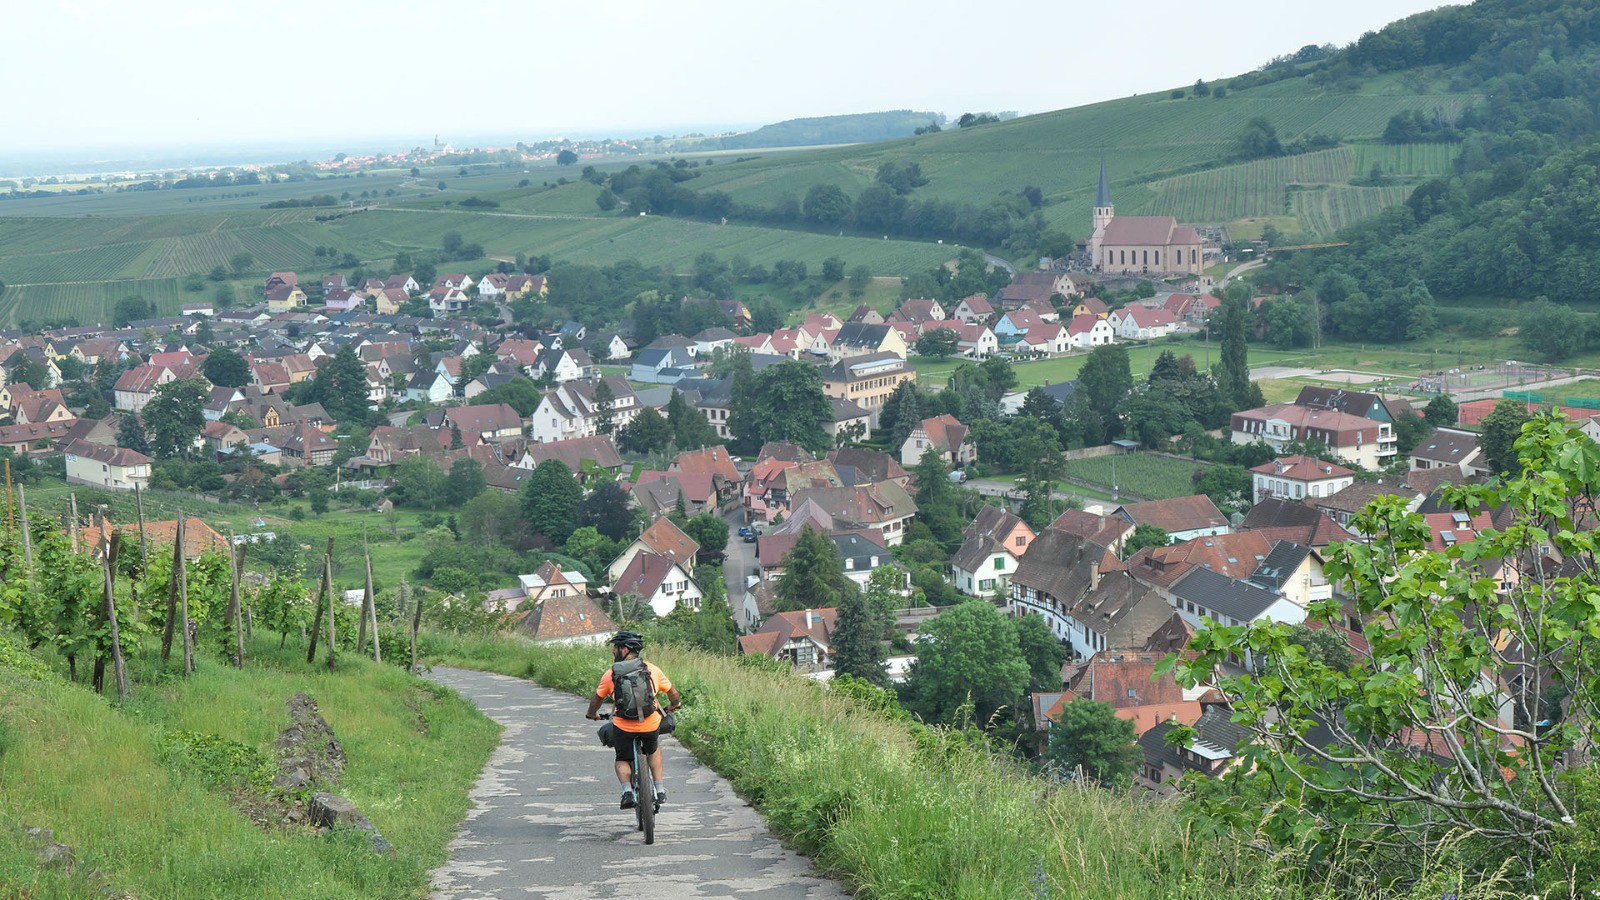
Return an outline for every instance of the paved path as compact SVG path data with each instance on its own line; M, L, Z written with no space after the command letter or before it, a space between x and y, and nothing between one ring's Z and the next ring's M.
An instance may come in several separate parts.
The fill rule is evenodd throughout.
M611 770L613 755L594 737L598 724L583 719L584 700L508 676L436 667L433 678L459 692L506 728L471 795L474 805L450 846L451 860L432 873L432 897L465 900L484 898L681 898L736 897L760 900L840 900L848 896L837 884L814 873L807 859L785 849L766 829L756 812L735 795L725 780L700 764L672 738L662 740L668 799L658 818L656 844L646 847L630 813L618 809L620 789Z

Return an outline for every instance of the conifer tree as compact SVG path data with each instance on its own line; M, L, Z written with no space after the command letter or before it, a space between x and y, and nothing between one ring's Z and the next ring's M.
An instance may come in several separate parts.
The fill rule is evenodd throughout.
M778 611L791 611L807 609L836 608L847 594L857 592L856 585L845 576L842 557L831 539L808 524L804 528L786 560L786 568L776 587Z
M596 422L596 429L599 434L606 435L612 434L616 429L615 414L615 393L610 385L605 379L601 378L596 385L593 396L593 400Z

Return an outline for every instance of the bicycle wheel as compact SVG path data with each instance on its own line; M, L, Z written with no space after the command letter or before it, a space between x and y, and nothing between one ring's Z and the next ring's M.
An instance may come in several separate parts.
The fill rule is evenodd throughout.
M644 834L644 843L648 845L653 844L655 833L655 820L654 783L649 767L649 760L647 756L637 755L636 781L639 786L637 797L640 827Z
M643 804L637 801L643 797L641 786L641 768L637 741L633 741L633 748L632 772L630 782L636 798L636 830L644 831Z

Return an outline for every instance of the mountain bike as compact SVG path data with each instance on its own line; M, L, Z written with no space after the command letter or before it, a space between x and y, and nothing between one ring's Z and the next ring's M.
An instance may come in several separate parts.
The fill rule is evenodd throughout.
M633 755L630 785L634 794L637 829L643 832L645 845L653 845L655 837L655 819L658 809L655 799L654 781L649 766L649 758L640 752L640 742L630 733L617 728L616 733L620 739L625 739L630 742ZM604 720L612 719L612 713L604 713L599 716Z

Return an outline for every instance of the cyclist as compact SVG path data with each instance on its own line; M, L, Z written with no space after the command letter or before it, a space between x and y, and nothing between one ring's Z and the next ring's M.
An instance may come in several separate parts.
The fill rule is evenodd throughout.
M655 787L655 802L658 807L665 801L664 779L659 744L659 729L662 719L660 710L656 709L641 721L615 716L611 722L621 733L623 739L615 741L615 773L622 787L621 809L632 809L637 803L631 786L632 770L632 741L638 741L641 754L647 756ZM644 640L639 633L624 630L617 633L609 641L613 648L614 664L640 657ZM667 708L676 711L681 705L680 694L665 673L652 663L643 662L657 694L666 693L670 704ZM602 702L613 695L613 671L609 668L600 681L595 694L591 697L586 717L597 721Z

